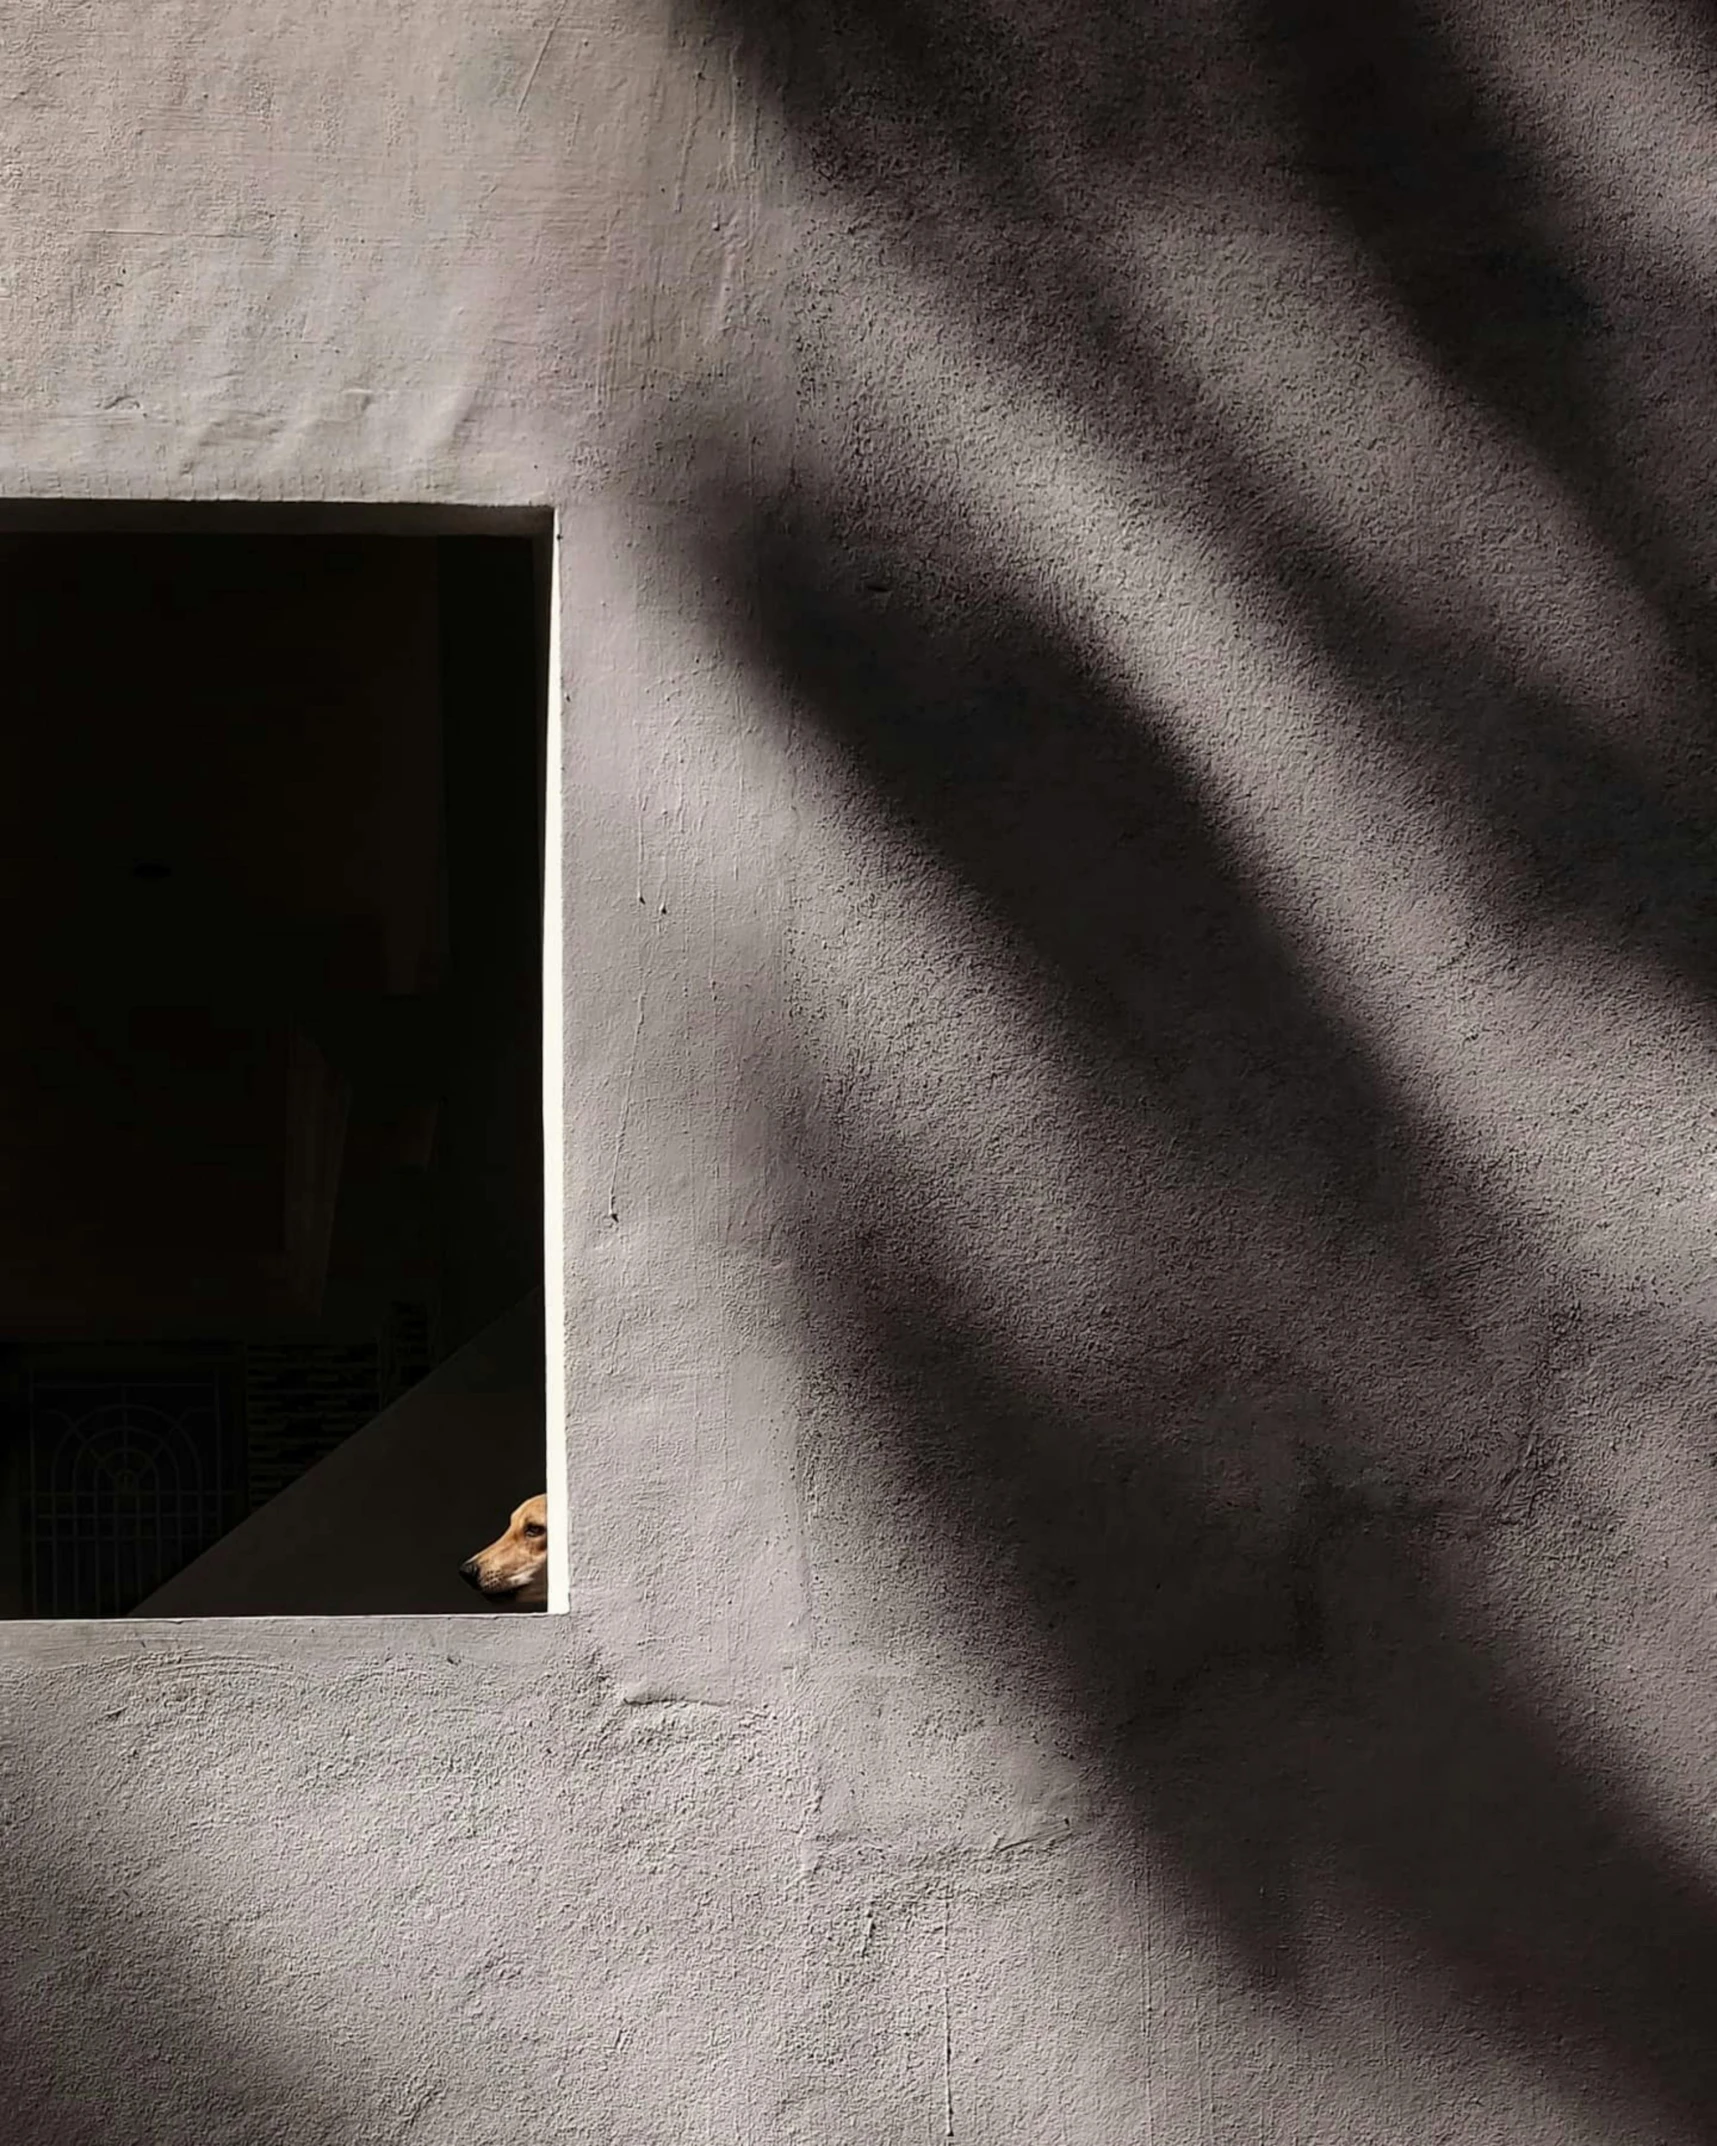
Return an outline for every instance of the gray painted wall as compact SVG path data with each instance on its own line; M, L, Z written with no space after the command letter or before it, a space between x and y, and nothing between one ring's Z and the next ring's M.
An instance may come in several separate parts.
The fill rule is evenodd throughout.
M212 0L97 10L26 0L10 21L2 454L12 495L553 503L562 517L569 1615L10 1627L0 1645L9 1929L0 2066L16 2134L45 2142L578 2141L1678 2141L1713 2135L1712 989L1710 17L1690 6L1033 5L422 0L312 9Z

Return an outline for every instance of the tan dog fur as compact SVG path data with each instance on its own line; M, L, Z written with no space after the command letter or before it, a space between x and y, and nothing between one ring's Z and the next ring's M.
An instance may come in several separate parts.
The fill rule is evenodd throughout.
M513 1511L506 1532L459 1567L460 1574L488 1598L522 1609L546 1609L548 1553L546 1493L528 1499Z

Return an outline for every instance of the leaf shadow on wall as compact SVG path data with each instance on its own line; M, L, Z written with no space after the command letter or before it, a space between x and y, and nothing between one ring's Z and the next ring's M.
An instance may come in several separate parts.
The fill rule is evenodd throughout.
M1270 1986L1292 1990L1307 1871L1327 1872L1360 1955L1388 1928L1422 1974L1570 2087L1619 2088L1691 2137L1716 2137L1717 2069L1701 2024L1717 1991L1717 1926L1707 1881L1580 1742L1481 1595L1485 1543L1520 1520L1552 1520L1601 1563L1603 1518L1582 1512L1558 1428L1559 1389L1595 1348L1590 1312L1547 1286L1520 1218L1445 1145L1289 956L1294 921L1271 914L1140 707L1049 599L926 486L915 432L981 389L1002 468L1045 406L1108 455L1121 491L1198 503L1197 535L1263 618L1289 618L1350 744L1411 774L1491 909L1538 950L1566 935L1708 1002L1717 974L1717 848L1710 802L1711 513L1668 477L1716 428L1700 257L1643 241L1650 220L1622 201L1594 245L1595 161L1561 192L1545 152L1556 53L1546 50L1544 130L1512 133L1474 58L1475 11L1350 0L992 7L984 0L699 0L784 128L829 233L803 288L890 261L924 312L899 337L979 354L981 379L894 372L895 409L842 382L810 319L787 487L718 508L699 574L756 625L757 669L931 870L925 902L961 902L1083 1086L1056 1150L1086 1174L1062 1188L1073 1229L1025 1203L990 1245L947 1187L925 1119L894 1127L806 1042L777 1097L783 1170L807 1185L796 1246L808 1330L873 1404L875 1467L926 1554L966 1560L958 1593L975 1649L1062 1690L1152 1840L1172 1843ZM1469 576L1423 572L1423 470L1403 451L1391 499L1389 385L1357 363L1333 423L1385 441L1364 497L1312 496L1273 440L1236 424L1217 375L1298 362L1232 260L1310 222L1377 311L1406 326L1416 366L1454 412L1450 484L1474 483L1473 531L1494 534L1522 467L1573 506L1613 610L1589 644L1656 638L1654 735L1617 717L1615 678L1596 661L1589 684L1499 638ZM1710 1401L1699 1319L1668 1305L1623 1337L1622 1387L1661 1384L1689 1429ZM1202 344L1154 310L1161 235L1190 213L1209 278ZM1058 1288L1050 1263L995 1277L1035 1233L1085 1250L1088 1301L1033 1353L1033 1297ZM1681 42L1685 81L1713 68L1710 12L1667 0L1652 22ZM882 342L890 294L843 317ZM1621 407L1640 411L1652 454L1618 443ZM1302 286L1339 313L1342 284Z
M1004 426L1010 377L1051 400L1150 495L1163 469L1202 493L1211 540L1238 571L1274 589L1329 672L1365 695L1365 722L1480 822L1505 863L1523 927L1549 914L1589 923L1708 991L1717 984L1717 844L1706 780L1711 668L1717 660L1717 492L1704 477L1717 424L1717 336L1697 222L1676 250L1660 205L1621 200L1601 158L1558 172L1607 129L1577 127L1550 152L1556 71L1570 56L1546 50L1541 138L1513 129L1458 32L1475 11L1383 0L1165 0L1151 7L1035 0L1000 11L984 0L688 0L688 12L722 24L830 212L911 270L931 320L941 306L994 365ZM1403 321L1424 374L1464 417L1453 442L1488 468L1402 455L1346 480L1369 493L1310 515L1304 473L1286 478L1280 441L1243 436L1214 375L1283 368L1273 399L1284 413L1306 398L1302 351L1234 260L1301 242L1312 219L1332 242L1309 266L1314 310L1365 296L1367 326L1321 361L1351 383L1337 426L1407 439L1388 348L1363 339ZM1482 602L1494 547L1504 577L1528 533L1517 522L1554 494L1605 557L1612 651L1655 638L1662 659L1637 690L1650 712L1615 705L1632 688L1596 675L1585 705L1494 641ZM1194 358L1156 310L1159 238L1192 206L1207 335ZM1654 19L1691 101L1717 93L1717 17L1697 0L1665 0ZM1432 588L1413 511L1425 488L1495 487L1452 519L1471 576ZM1633 78L1607 98L1622 140L1665 133ZM814 468L821 449L816 385L801 396L799 451ZM1317 468L1327 407L1295 450ZM1548 482L1522 504L1513 480L1528 465Z
M341 2079L336 2040L319 2045L306 2034L302 2006L276 2012L258 1981L265 1938L232 1940L190 1909L172 1924L126 1893L126 1876L114 1871L97 1884L90 1868L103 1854L99 1832L92 1828L76 1866L46 1860L39 1826L12 1829L0 1881L11 1954L0 1998L0 2122L7 2137L40 2146L116 2146L117 2140L149 2140L152 2146L205 2146L212 2140L290 2139L308 2146L340 2146L375 2133L376 2108ZM283 1970L277 1957L266 1962L269 1974Z
M1717 2072L1703 2024L1717 1981L1717 1910L1702 1876L1618 1782L1569 1750L1466 1579L1488 1534L1564 1497L1539 1406L1564 1336L1511 1223L1403 1107L1312 991L1146 721L1019 593L968 555L969 577L899 534L885 582L875 542L855 548L849 507L824 521L803 487L707 568L739 579L760 666L894 828L961 889L1061 1062L1081 1069L1056 1148L1086 1173L1057 1183L1092 1292L1073 1314L1034 1320L1033 1291L1066 1286L1041 1264L1003 1272L1044 1214L1010 1209L981 1246L919 1131L892 1140L847 1069L788 1051L774 1105L782 1179L804 1185L793 1251L814 1356L844 1364L871 1443L841 1460L852 1401L825 1441L822 1480L878 1471L903 1539L953 1561L968 1644L1004 1679L1072 1696L1070 1719L1151 1840L1173 1848L1264 1985L1303 2000L1301 1933L1314 1894L1357 1947L1404 1944L1423 1976L1577 2091L1628 2096L1704 2138ZM1499 1355L1470 1312L1474 1278L1532 1345Z

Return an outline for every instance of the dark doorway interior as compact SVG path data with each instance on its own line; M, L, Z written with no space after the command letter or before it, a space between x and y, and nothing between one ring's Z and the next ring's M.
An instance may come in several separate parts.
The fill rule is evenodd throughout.
M0 891L8 1012L0 1049L0 1615L121 1615L372 1422L541 1284L541 773L545 667L543 544L534 534L224 533L216 522L170 533L45 530L0 535L0 657L8 688L0 733ZM518 1497L543 1487L541 1446L517 1462ZM495 1515L487 1497L474 1499L472 1546Z

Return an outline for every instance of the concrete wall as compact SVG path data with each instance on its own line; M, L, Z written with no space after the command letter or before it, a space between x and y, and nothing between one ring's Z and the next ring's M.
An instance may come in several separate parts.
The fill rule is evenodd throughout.
M16 2134L44 2142L854 2141L1680 2141L1713 2135L1712 914L1711 22L1689 5L1562 7L824 0L377 0L373 6L24 3L9 23L2 453L12 494L554 504L561 515L564 1181L567 1616L10 1628L0 1644L9 1930L0 2065Z

